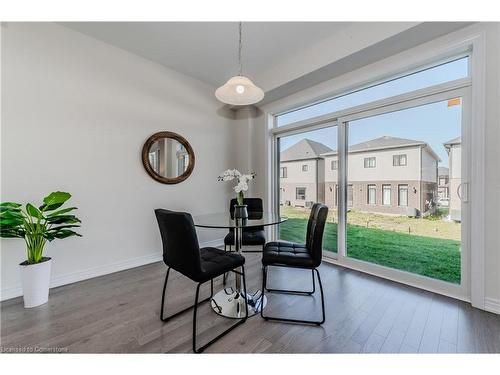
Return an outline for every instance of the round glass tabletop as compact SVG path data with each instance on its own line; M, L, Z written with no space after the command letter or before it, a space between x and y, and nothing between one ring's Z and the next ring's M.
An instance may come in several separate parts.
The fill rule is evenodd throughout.
M208 214L193 216L194 225L197 227L214 228L246 228L251 227L275 225L286 221L287 218L282 217L278 214L268 212L260 213L249 213L249 219L233 219L228 211L225 213L220 213Z

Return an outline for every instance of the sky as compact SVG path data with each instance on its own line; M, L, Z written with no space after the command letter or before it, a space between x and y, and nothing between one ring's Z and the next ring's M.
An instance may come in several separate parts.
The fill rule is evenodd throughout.
M448 107L448 101L443 101L354 121L348 125L348 133L349 145L355 144L386 135L423 141L429 144L434 151L441 159L440 166L448 166L448 157L442 143L461 135L462 104ZM278 116L278 126L333 112L373 101L468 76L468 61L466 57L458 60L372 87L289 113ZM282 151L303 139L308 138L322 143L333 149L337 149L337 127L332 127L280 138L280 143Z

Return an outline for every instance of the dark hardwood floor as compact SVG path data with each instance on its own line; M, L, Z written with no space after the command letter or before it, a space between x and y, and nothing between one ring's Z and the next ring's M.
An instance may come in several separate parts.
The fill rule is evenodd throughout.
M475 309L466 303L354 271L324 263L320 268L324 287L327 316L325 324L320 327L271 322L265 322L257 315L205 350L210 353L403 353L500 353L500 316ZM166 268L161 262L53 289L48 304L32 309L23 309L21 297L1 303L1 344L3 351L21 347L57 348L72 353L124 352L139 353L176 352L191 352L192 313L187 313L167 323L160 322L159 315L161 292ZM313 297L282 295L270 295L269 313L287 314L291 317L320 316L320 300L317 294ZM192 303L195 289L193 283L174 272L167 293L168 313ZM310 288L310 272L275 268L270 270L269 287ZM199 345L234 321L217 316L206 302L199 310ZM261 283L260 255L247 253L247 276L250 289L259 288ZM220 289L222 283L219 278L215 283L215 290Z

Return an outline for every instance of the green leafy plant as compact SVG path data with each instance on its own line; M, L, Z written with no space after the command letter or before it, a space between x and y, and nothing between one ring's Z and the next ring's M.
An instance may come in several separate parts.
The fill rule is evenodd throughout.
M28 264L34 264L43 261L43 253L46 242L56 239L62 239L73 236L81 236L72 229L80 227L81 221L70 212L78 208L75 207L61 208L71 197L71 194L57 191L50 194L43 199L43 204L37 208L33 204L29 203L23 208L21 204L12 202L6 202L0 203L0 237L7 238L24 238L27 248Z

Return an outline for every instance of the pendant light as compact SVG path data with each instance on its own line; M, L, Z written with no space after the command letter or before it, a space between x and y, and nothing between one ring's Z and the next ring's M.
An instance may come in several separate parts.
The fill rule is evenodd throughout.
M215 91L215 95L218 100L224 103L232 105L247 105L254 104L262 100L264 96L263 90L258 87L248 78L242 75L242 23L239 21L239 48L238 52L239 66L239 72L237 76L232 77L222 86Z

